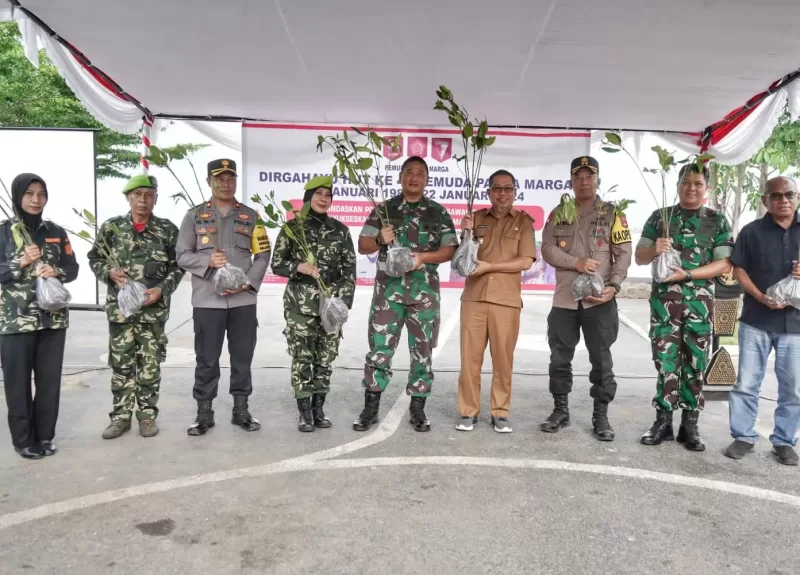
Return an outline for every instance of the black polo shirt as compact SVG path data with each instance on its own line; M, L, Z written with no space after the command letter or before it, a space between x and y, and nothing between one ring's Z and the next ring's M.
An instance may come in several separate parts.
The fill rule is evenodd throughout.
M797 260L800 247L800 213L798 213L792 225L786 230L777 224L769 214L746 225L741 231L737 238L731 259L734 266L744 269L758 289L764 293L776 283L791 274L793 261ZM778 333L800 333L800 310L790 306L780 310L771 310L745 292L743 309L740 320L750 326L766 331Z

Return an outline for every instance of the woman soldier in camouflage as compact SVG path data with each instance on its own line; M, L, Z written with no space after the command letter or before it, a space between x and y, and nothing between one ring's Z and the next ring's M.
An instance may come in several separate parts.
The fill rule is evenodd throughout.
M315 260L315 265L309 264L296 238L302 233L296 220L287 223L281 231L276 241L272 264L273 274L290 278L284 294L285 335L288 343L288 352L292 357L291 381L300 414L298 428L302 432L314 431L315 427L326 428L332 424L323 411L323 405L330 386L331 366L338 353L340 334L327 334L322 326L319 314L319 278L331 291L331 295L342 299L348 308L352 307L355 288L356 256L350 231L343 223L327 215L332 202L332 176L318 176L305 185L304 203L311 203L304 230L305 240Z
M36 278L57 278L65 284L76 279L79 267L66 232L54 223L42 220L42 212L49 199L45 181L34 174L21 174L14 179L11 188L14 217L0 224L0 339L0 350L10 433L15 450L25 459L38 459L57 452L53 442L58 415L63 357L69 317L67 307L49 312L40 308L36 298ZM32 373L37 384L34 398L31 387ZM24 246L25 235L33 242Z

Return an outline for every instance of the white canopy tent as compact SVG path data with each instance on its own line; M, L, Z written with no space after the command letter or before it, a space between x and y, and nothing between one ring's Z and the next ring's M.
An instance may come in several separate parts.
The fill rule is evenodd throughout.
M750 101L751 105L727 118L734 129L719 141L711 138L709 151L728 164L748 159L765 142L787 102L793 117L800 113L800 83L791 83L800 64L800 4L792 0L498 0L490 2L474 0L305 0L301 1L121 0L0 0L10 2L5 15L19 21L28 55L34 62L37 48L44 48L80 99L102 124L124 133L138 133L144 117L202 120L216 119L338 123L366 125L440 125L444 116L433 108L436 87L444 83L473 114L485 115L493 126L611 129L669 132L670 141L685 151L698 151L701 133ZM197 124L205 134L236 148L237 141Z

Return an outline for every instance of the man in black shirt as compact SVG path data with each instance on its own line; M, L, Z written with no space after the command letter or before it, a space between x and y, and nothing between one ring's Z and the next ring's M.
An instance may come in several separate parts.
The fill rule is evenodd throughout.
M729 397L729 407L731 434L735 440L724 453L730 458L739 459L752 450L758 438L755 428L760 390L770 352L775 349L775 371L778 381L778 405L775 411L775 427L770 439L780 463L787 465L798 465L798 456L794 449L800 420L800 309L774 301L766 293L769 288L791 274L800 282L800 220L797 185L791 178L777 177L767 182L766 193L762 199L769 213L744 227L737 238L732 257L736 279L746 292L739 328L739 367L738 380Z

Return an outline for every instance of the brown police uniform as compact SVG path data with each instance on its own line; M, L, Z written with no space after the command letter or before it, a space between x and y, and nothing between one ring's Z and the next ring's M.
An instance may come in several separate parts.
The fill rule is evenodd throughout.
M542 240L542 258L556 270L556 287L553 306L548 318L548 338L551 350L550 375L550 390L553 395L567 395L572 389L571 363L582 329L592 368L589 379L592 384L590 396L609 404L615 396L616 386L610 349L617 338L619 323L616 299L601 305L575 300L572 294L572 282L581 274L574 268L579 259L592 258L598 262L597 272L607 285L613 286L618 291L627 274L632 258L631 236L624 216L616 214L613 206L598 197L593 205L577 209L578 216L572 224L557 220L552 212L544 228Z
M521 272L509 273L493 272L467 278L461 300L461 371L458 388L458 409L462 417L476 417L480 411L481 397L481 369L488 339L492 359L493 373L491 393L491 414L495 417L507 417L510 405L514 350L517 342L522 304L521 295ZM479 243L478 260L489 263L500 263L523 257L536 258L535 232L532 219L527 213L512 208L504 217L498 218L488 209L477 210L473 216L474 235Z

